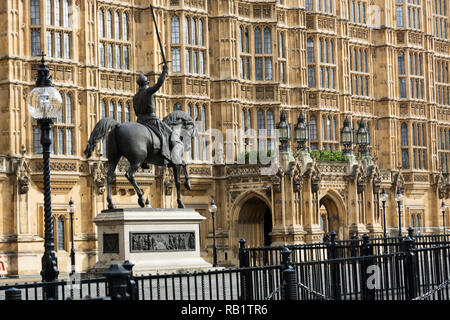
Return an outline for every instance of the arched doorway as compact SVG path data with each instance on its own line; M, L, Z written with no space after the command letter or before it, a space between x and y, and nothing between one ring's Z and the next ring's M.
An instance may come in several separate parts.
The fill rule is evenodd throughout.
M346 233L344 229L345 226L342 217L344 216L342 212L342 207L337 198L328 193L321 198L319 203L320 211L320 215L319 219L321 228L324 233L331 232L333 231L337 233L337 238L342 240Z
M257 197L251 197L243 203L239 211L236 227L236 236L239 238L245 238L247 247L267 246L271 245L271 238L270 233L272 230L272 217L271 210L264 201Z

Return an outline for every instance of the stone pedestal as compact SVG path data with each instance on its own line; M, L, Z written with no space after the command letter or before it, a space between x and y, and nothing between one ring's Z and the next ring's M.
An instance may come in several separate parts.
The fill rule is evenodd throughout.
M202 220L206 219L193 209L130 208L126 209L103 210L97 217L91 220L96 223L98 231L98 261L90 272L100 274L109 267L111 263L122 263L127 259L136 265L133 270L134 274L152 274L156 273L189 271L209 269L213 266L200 257L199 226Z

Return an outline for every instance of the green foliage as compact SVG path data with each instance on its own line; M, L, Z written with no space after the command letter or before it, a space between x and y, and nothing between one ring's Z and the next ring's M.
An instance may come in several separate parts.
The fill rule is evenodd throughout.
M330 150L332 151L324 150L313 150L315 151L310 151L311 156L315 156L316 160L319 161L331 161L333 162L346 161L348 160L348 156L343 154L344 153L340 150Z
M256 162L260 162L260 159L259 152L255 150L256 151L249 151L251 152L246 151L245 154L245 164L249 164L251 158L254 161L255 158L258 161ZM273 150L267 150L266 157L269 158L272 156L273 152ZM241 153L238 155L238 159L242 159L242 157L244 153Z

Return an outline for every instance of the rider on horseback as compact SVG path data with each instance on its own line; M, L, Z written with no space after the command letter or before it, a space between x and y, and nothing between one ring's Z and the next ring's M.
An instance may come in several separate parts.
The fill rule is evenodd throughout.
M137 122L144 125L158 136L161 143L161 153L164 158L164 165L167 166L171 160L171 154L169 140L172 134L172 129L158 118L155 111L155 104L153 94L157 92L164 82L168 69L167 63L164 63L163 71L156 84L151 87L148 87L149 82L147 78L141 73L136 83L139 85L139 89L133 98L133 104L135 112L137 116ZM147 164L143 162L142 167L144 168L148 168Z

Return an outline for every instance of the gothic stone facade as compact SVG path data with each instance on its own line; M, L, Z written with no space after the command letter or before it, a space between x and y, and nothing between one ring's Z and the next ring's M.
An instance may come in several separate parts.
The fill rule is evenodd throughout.
M63 110L53 130L53 152L51 162L55 242L60 272L69 271L70 227L66 209L71 196L76 204L74 235L78 271L85 271L96 262L96 231L91 219L106 207L104 146L99 146L92 159L86 160L82 153L90 132L101 117L111 116L121 121L133 121L132 101L138 73L143 71L153 83L161 71L161 56L148 5L153 4L166 56L171 62L166 82L156 96L157 113L161 118L177 108L190 112L199 122L199 137L194 139L189 170L193 190L183 192L183 201L208 218L201 226L201 244L204 256L211 260L212 224L207 208L212 196L218 206L217 223L219 263L235 263L237 240L242 237L251 245L319 240L326 229L338 231L339 237L347 238L352 230L380 234L382 227L377 198L382 187L391 195L387 203L387 227L392 232L397 226L397 207L392 195L398 185L404 190L403 227L413 225L425 233L438 232L441 225L440 199L446 196L446 179L450 150L450 85L448 73L450 58L448 35L449 8L445 0L268 0L262 1L206 0L5 0L0 2L0 15L3 27L0 36L0 252L8 256L10 275L38 274L43 250L43 215L42 164L39 143L39 132L26 107L27 94L32 90L41 51L45 53L55 86L63 96ZM273 127L280 117L280 110L286 110L290 124L295 124L300 111L304 112L311 129L311 149L341 149L339 131L347 115L355 128L363 117L370 127L371 151L377 158L374 166L316 162L304 165L296 162L292 170L267 176L260 175L261 165L213 164L217 156L207 147L211 142L207 129L246 131L245 136L224 137L223 150L233 150L235 155L251 150L275 148ZM173 182L170 175L153 168L138 172L138 181L153 207L174 207ZM138 198L122 174L128 165L122 163L118 169L112 197L119 207L135 207ZM251 136L249 129L259 130Z

